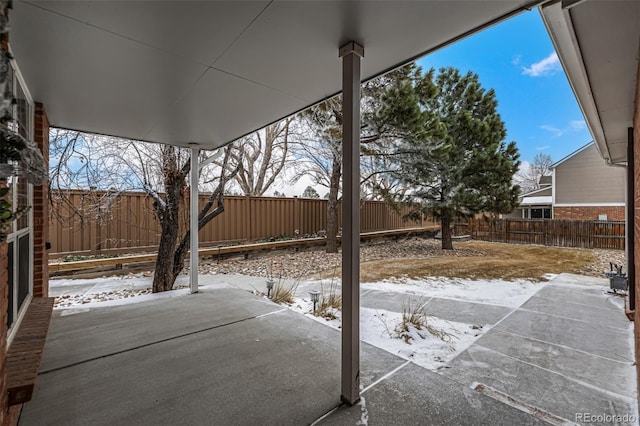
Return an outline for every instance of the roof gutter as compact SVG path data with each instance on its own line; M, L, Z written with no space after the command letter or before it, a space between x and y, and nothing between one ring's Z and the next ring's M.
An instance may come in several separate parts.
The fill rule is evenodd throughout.
M570 9L584 2L586 0L558 0L539 5L539 11L546 27L563 68L567 76L572 89L578 101L581 111L586 119L589 130L593 137L600 154L608 165L616 165L611 160L611 154L607 143L597 107L592 91L589 79L584 63L580 47L571 18Z

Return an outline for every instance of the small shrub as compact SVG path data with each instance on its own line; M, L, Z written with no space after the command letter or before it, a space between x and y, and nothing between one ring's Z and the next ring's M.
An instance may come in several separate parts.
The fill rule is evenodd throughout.
M295 282L291 284L287 284L284 279L280 278L277 282L275 282L272 290L271 299L274 303L292 305L295 301L295 295L299 282Z
M335 268L334 273L326 295L324 287L321 283L321 297L316 309L315 315L321 317L329 319L337 319L336 311L340 312L342 308L342 298L340 293L338 290L338 286L335 277Z
M445 342L451 342L456 336L434 326L429 323L429 317L426 313L425 308L427 302L420 299L416 300L409 299L402 304L402 318L395 331L398 337L404 339L407 344L412 339L411 328L415 328L420 336L424 338L420 332L423 330Z

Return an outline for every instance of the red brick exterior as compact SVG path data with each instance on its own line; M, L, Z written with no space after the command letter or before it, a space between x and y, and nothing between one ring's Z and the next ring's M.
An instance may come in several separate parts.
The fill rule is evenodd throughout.
M48 180L41 185L33 187L33 222L34 226L33 281L33 297L47 297L49 285L48 262L48 253L45 245L49 238L49 213L48 190ZM35 103L34 124L34 140L42 152L44 158L48 168L49 154L49 125L46 113L41 103Z
M8 414L7 400L6 365L7 343L7 328L8 296L8 266L7 264L8 260L7 253L8 247L7 243L0 243L0 372L0 425L4 426L9 421Z
M553 207L553 218L556 219L579 220L599 220L599 216L605 214L608 221L625 221L625 206L615 206L593 207L581 206L579 207Z

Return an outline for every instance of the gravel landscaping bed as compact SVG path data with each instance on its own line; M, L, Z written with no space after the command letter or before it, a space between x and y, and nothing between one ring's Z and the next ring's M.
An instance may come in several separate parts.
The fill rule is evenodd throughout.
M341 253L326 254L323 247L319 246L299 251L292 249L255 253L251 253L248 259L241 257L224 259L219 261L211 258L201 259L199 270L200 274L232 274L304 280L316 278L321 274L340 277ZM408 238L397 240L389 240L364 243L361 248L361 262L378 261L388 259L402 259L406 260L431 258L440 260L448 258L452 260L459 258L461 263L466 258L473 258L466 261L467 266L485 256L489 262L496 254L491 252L493 243L478 243L474 248L474 243L454 243L454 251L441 250L441 241L433 239ZM94 294L65 295L56 298L55 308L67 308L94 302L113 300L143 295L151 292L151 288L124 289ZM597 250L583 250L593 257L593 261L584 265L577 273L604 278L603 272L609 269L609 262L625 265L625 253L620 250ZM153 271L142 271L129 273L116 279L151 279ZM527 246L513 246L514 259L518 257L518 252L522 253ZM182 274L190 273L187 267ZM511 247L505 248L511 252ZM53 286L56 280L51 280ZM505 250L504 244L500 249Z
M237 274L266 277L268 276L290 278L312 278L320 272L336 269L336 276L340 277L341 253L326 253L321 246L315 249L296 252L292 250L283 250L267 253L257 254L247 259L230 259L218 261L214 259L202 259L199 268L200 273L207 274ZM472 257L487 256L486 252L454 243L455 251L441 250L441 241L433 239L411 238L402 240L376 242L364 244L361 248L361 262L394 258L415 259L437 257ZM626 272L625 255L624 251L595 249L591 251L594 257L594 261L583 268L580 273L593 276L603 277L603 272L609 269L609 262L625 265L624 269Z

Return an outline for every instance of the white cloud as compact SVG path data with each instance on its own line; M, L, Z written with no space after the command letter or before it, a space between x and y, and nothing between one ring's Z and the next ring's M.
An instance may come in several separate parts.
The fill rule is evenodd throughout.
M539 151L543 151L549 148L551 146L547 145L542 146L536 147L536 150Z
M569 128L572 130L577 131L586 129L586 122L583 120L571 120L569 123Z
M564 135L568 133L580 132L587 129L586 122L583 120L570 120L566 125L561 128L553 125L547 124L541 125L540 128L549 132L552 133L552 137L559 137ZM544 145L543 147L535 148L538 150L543 150L549 147Z
M559 59L556 53L554 52L550 54L550 55L538 62L534 63L529 67L523 67L522 74L534 77L545 76L554 74L561 69Z
M565 132L565 131L556 127L551 125L546 124L539 127L542 129L548 131L552 133L554 137L558 137L562 136Z
M522 57L521 53L516 55L514 55L512 59L512 64L517 66L520 65Z

